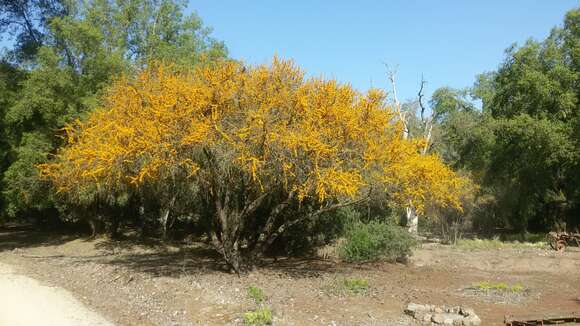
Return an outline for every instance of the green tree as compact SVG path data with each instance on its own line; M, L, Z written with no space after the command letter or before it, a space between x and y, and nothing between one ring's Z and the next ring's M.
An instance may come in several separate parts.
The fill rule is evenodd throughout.
M21 87L20 84L27 74L13 65L5 61L0 61L0 189L2 189L2 183L3 173L13 159L11 154L10 147L9 133L4 118L7 111L15 102ZM5 202L0 195L0 220L5 212Z
M19 2L26 9L24 14L16 7L4 17L28 17L33 14L38 16L34 29L43 38L37 45L31 64L22 65L28 70L16 97L3 108L6 112L4 121L10 140L10 147L2 165L6 167L3 180L3 194L8 206L7 212L11 215L52 207L54 203L39 179L36 165L45 161L62 143L62 139L55 134L68 123L82 117L96 106L103 89L122 74L130 75L139 68L152 61L169 61L177 65L191 66L203 61L226 57L226 50L224 44L209 37L210 30L204 27L197 15L183 15L185 3L171 0L142 0L120 1L106 0L49 2L61 6L57 15L44 16L46 1ZM36 34L26 27L12 32L23 34ZM18 50L18 43L14 50Z
M0 0L0 38L11 39L15 45L8 53L8 58L14 62L23 62L34 59L38 50L46 42L48 25L54 17L61 16L66 14L66 7L63 0Z
M578 190L580 163L578 120L580 115L579 96L580 73L578 64L580 55L580 8L567 13L563 27L553 29L548 37L542 41L529 40L521 47L514 45L506 50L506 58L497 71L479 76L472 93L483 102L483 111L476 126L470 132L457 138L462 142L461 151L462 162L481 175L481 181L489 193L493 193L498 214L506 217L507 225L521 231L531 228L538 229L550 228L555 222L567 220L568 224L579 224L577 214L580 202Z

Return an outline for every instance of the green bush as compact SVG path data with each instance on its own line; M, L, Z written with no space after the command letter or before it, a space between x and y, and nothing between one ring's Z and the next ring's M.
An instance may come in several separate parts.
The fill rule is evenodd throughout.
M509 292L514 293L520 293L526 289L523 284L518 283L510 285L504 282L495 282L483 281L474 284L471 288L476 290L485 291L493 291L509 293Z
M341 296L362 295L366 295L370 289L370 285L368 280L364 278L344 278L340 277L332 279L326 284L322 288L323 292L331 296Z
M348 226L345 233L345 241L339 249L339 254L342 259L351 262L362 262L375 260L383 258L389 260L394 260L400 258L409 256L416 245L415 239L404 229L395 225L379 221L372 221L365 223L359 221L355 221Z
M360 294L365 293L368 291L369 287L369 283L367 279L357 278L354 278L350 279L344 279L343 281L343 285L346 290L351 293L356 294Z
M264 307L248 312L244 313L244 324L247 325L259 326L264 325L272 325L272 312L270 308Z
M266 300L266 296L263 290L261 288L251 285L248 289L248 293L249 297L253 299L256 304L260 304L264 302Z

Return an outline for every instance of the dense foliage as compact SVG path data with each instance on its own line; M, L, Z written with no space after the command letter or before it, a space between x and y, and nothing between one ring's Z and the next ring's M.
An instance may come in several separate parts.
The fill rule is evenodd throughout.
M353 262L365 262L380 259L386 259L392 261L399 259L404 259L411 255L411 251L416 245L416 240L403 228L387 221L373 220L365 223L359 220L353 220L346 229L344 242L338 247L340 257L346 261Z
M184 15L186 2L175 0L18 0L0 0L0 35L12 45L0 57L0 220L18 219L46 224L68 221L91 225L94 235L107 230L114 236L123 224L143 233L167 236L176 225L202 239L204 235L236 271L275 245L287 253L302 252L343 237L342 255L348 260L359 261L407 254L413 241L386 219L421 216L422 226L436 224L438 231L455 241L462 231L496 232L498 228L513 232L544 231L554 228L573 228L580 225L580 8L569 11L561 27L554 28L546 39L511 46L497 70L479 75L472 89L439 88L424 104L421 85L418 99L391 107L382 91L372 89L364 94L332 80L308 79L292 62L276 59L269 65L250 66L228 59L224 44L215 40L196 14Z
M475 199L477 207L474 225L486 233L497 226L519 231L533 230L538 231L567 226L571 228L579 225L580 195L580 133L578 127L580 120L580 102L579 98L580 82L580 10L576 9L567 13L563 28L555 28L544 41L528 40L521 48L515 45L506 50L506 58L497 71L480 75L471 92L474 98L482 101L482 111L474 110L463 92L441 89L435 93L433 99L434 109L445 114L440 123L439 143L435 147L448 162L458 168L466 169L482 186Z
M138 193L145 188L161 201L162 206L171 209L180 193L190 202L182 213L191 215L199 210L209 226L208 232L215 246L236 271L240 268L240 255L254 256L262 252L289 227L317 217L327 211L367 198L370 191L387 192L395 204L404 205L410 202L421 212L427 205L459 208L458 193L465 181L457 176L434 155L421 155L422 142L402 139L400 124L394 122L394 114L385 104L383 93L375 89L361 95L349 86L319 79L305 79L302 72L290 62L274 59L271 66L252 67L229 61L207 64L188 72L176 72L167 67L151 65L134 79L122 78L110 89L102 108L96 109L84 120L66 127L68 146L60 151L53 162L40 166L43 173L70 202L86 204L86 193L95 194L88 200L104 202L124 192Z
M179 65L188 66L226 56L224 45L208 37L209 30L203 27L199 18L195 15L183 16L184 3L167 0L144 0L126 1L96 0L88 1L29 0L25 1L1 1L0 32L14 37L14 48L4 56L0 78L0 90L3 94L0 110L4 134L2 139L2 161L0 173L3 177L3 204L2 215L50 218L57 219L55 203L45 182L40 181L35 165L45 162L51 153L62 144L62 139L57 136L57 131L76 119L81 118L97 106L103 89L121 74L130 74L152 60L169 60Z

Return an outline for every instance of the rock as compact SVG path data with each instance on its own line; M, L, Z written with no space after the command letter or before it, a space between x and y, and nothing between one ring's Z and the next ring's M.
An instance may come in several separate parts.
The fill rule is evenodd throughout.
M414 303L409 303L406 308L405 311L407 312L411 312L413 313L419 310L425 310L425 307L422 305L421 305Z
M461 307L446 307L445 310L445 312L450 313L459 313L461 309Z
M479 326L481 323L481 321L479 317L475 315L471 315L463 319L463 325L466 326Z
M432 316L431 321L436 324L443 324L444 318L442 313L437 313Z
M459 313L464 316L470 316L475 315L474 310L470 308L462 307Z
M459 321L463 320L463 316L460 315L455 313L441 313L433 315L433 316L431 320L435 323L438 324L449 325L453 325L456 320L460 320Z
M452 319L445 319L443 323L443 325L453 326L454 322L454 320Z
M413 317L424 324L444 325L451 326L477 326L481 324L479 317L475 314L473 309L460 306L450 306L440 307L427 304L423 305L414 303L409 303L405 309L405 313Z

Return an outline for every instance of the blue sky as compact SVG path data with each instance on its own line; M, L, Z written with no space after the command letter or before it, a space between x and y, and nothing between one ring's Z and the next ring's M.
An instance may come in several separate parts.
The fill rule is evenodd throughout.
M213 36L225 42L232 57L251 63L266 63L275 55L293 59L311 75L337 79L364 91L371 86L383 88L388 87L383 62L397 67L399 100L410 99L416 95L422 73L428 82L428 93L443 85L459 88L471 86L476 74L495 69L504 57L504 49L514 42L521 44L528 38L543 39L551 28L562 23L565 12L580 5L578 0L511 0L475 1L461 0L335 1L298 0L290 1L190 0L188 10L195 10L208 26L213 27Z

